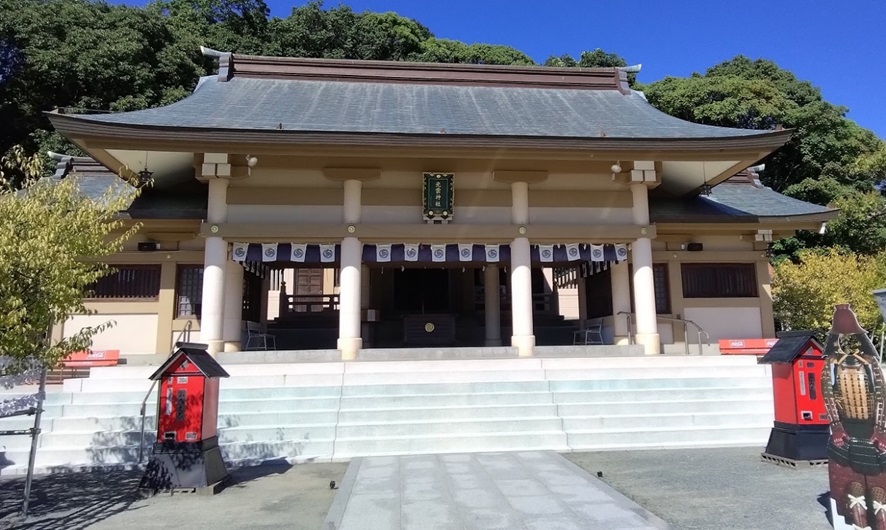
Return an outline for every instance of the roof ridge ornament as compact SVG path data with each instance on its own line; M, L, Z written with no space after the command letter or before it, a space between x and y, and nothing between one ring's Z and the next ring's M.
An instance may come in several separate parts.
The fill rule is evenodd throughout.
M201 45L200 48L201 54L207 57L218 58L219 62L219 69L217 81L221 82L228 82L233 76L233 54L230 52L224 52L212 49Z
M620 67L617 67L618 69L623 71L627 73L633 73L635 74L640 72L642 67L642 63L638 63L638 64Z

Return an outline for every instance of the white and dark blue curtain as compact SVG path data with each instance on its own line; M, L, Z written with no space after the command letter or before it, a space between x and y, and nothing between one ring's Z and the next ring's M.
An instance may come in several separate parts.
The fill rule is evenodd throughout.
M510 245L458 244L363 244L362 261L366 263L408 262L441 263L457 262L506 263L510 261ZM232 260L239 262L293 262L310 264L335 263L340 260L340 244L269 243L233 243ZM531 262L541 264L547 263L592 262L603 263L627 260L627 247L623 244L600 244L570 243L557 245L532 245L530 250Z

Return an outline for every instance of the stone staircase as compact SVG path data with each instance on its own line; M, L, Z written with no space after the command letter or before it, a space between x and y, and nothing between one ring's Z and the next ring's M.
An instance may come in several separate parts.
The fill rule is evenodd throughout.
M563 451L742 445L765 445L773 421L769 366L757 365L754 357L689 356L639 356L453 360L224 364L232 377L222 381L219 417L220 441L225 458L232 463L256 463L270 460L319 461L377 455L545 449ZM48 393L37 460L38 471L48 472L79 468L137 464L140 438L140 404L150 384L151 365L93 369L89 379L67 380L62 389ZM0 474L22 473L27 465L29 437L0 438L5 447ZM154 439L155 396L148 402L146 445ZM29 428L32 417L1 419L0 429Z

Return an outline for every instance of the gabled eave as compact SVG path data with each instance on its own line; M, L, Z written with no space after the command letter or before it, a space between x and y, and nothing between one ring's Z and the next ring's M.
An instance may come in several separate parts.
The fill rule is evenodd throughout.
M52 124L59 132L67 137L81 140L87 149L101 146L118 148L136 141L145 149L192 150L194 146L203 146L224 152L226 147L248 145L272 150L295 146L315 147L418 148L499 149L506 148L545 151L573 151L586 157L590 153L609 153L620 156L632 151L640 159L667 160L687 160L687 151L696 151L706 154L709 160L757 160L784 144L790 136L790 131L776 131L744 136L721 138L592 138L460 135L442 133L434 135L416 134L317 132L303 131L150 126L95 122L82 116L46 113Z

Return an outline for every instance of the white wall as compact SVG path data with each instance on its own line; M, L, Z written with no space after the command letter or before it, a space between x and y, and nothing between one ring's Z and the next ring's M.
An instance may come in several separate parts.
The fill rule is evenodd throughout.
M568 320L575 320L579 319L579 304L578 289L573 287L567 288L558 288L557 290L559 314Z
M709 333L712 342L721 339L762 338L762 333L761 315L759 307L686 307L684 311L684 318L695 322ZM690 342L696 340L694 328L690 325ZM687 305L691 304L691 300L686 299ZM728 303L728 299L724 299L724 303Z
M154 354L157 342L158 314L102 314L100 315L74 315L64 323L63 332L64 337L72 336L84 327L96 326L109 321L115 321L115 325L109 329L93 337L92 350L120 350L121 355L138 354Z

